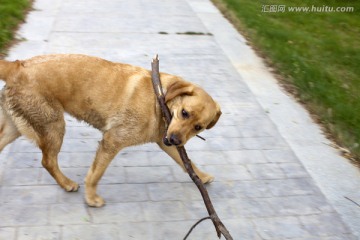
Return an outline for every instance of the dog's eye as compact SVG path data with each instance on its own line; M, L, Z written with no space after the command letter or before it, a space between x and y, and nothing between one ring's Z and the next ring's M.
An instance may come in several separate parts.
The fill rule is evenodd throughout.
M203 128L199 125L195 125L195 130L197 131L199 131Z
M185 119L189 118L190 116L188 112L184 109L182 111L182 117Z

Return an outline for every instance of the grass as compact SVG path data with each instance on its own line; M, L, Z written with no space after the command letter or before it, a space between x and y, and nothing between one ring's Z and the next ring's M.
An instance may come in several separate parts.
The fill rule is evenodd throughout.
M30 8L31 4L31 0L0 0L0 55L5 55L6 49L14 38L14 33L19 23L23 22L25 18L26 11Z
M338 1L332 0L295 0L291 1L285 0L260 0L256 1L244 0L213 0L223 12L246 37L276 71L284 83L294 89L297 95L310 111L316 115L319 120L339 145L347 148L354 154L356 161L360 160L360 2L355 0ZM318 12L293 12L287 7L317 7ZM339 7L353 7L353 12L324 12L326 7L330 10ZM285 6L285 11L275 11L270 12L272 7Z

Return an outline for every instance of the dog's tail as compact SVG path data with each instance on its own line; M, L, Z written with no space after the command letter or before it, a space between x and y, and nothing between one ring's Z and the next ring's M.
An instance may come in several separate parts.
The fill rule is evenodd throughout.
M21 65L21 62L17 60L13 62L8 61L0 59L0 80L7 82L7 81L11 75L12 75L18 70Z

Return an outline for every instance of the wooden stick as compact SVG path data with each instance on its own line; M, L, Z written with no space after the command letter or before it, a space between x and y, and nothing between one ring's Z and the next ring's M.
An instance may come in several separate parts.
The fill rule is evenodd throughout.
M201 180L194 171L192 167L191 162L187 155L185 148L183 146L179 147L177 145L177 149L181 158L183 162L184 166L193 182L195 183L199 190L201 194L209 215L215 227L218 237L221 238L221 233L225 238L227 240L233 240L233 239L229 232L219 218L215 210L211 201L208 193L204 185ZM156 55L153 60L151 64L152 68L152 78L154 90L161 108L163 116L165 120L167 125L169 125L171 121L171 114L165 102L165 97L162 88L160 80L159 66L159 62L158 55ZM186 239L188 235L184 238Z

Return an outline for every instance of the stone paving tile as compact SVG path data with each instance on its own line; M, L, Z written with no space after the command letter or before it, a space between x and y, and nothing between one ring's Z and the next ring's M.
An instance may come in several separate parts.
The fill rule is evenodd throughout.
M146 216L145 209L142 202L125 202L123 203L106 203L106 207L100 208L87 208L90 214L93 223L99 224L110 223L134 222L140 222L145 220Z
M45 53L47 49L47 47L44 43L44 41L34 40L28 40L23 43L15 46L12 49L10 54L9 55L9 59L15 60L21 58L19 57L20 55L22 59L26 59L30 58L34 56L40 55Z
M313 179L307 178L297 178L293 179L287 178L288 179L272 180L265 180L266 183L270 191L273 195L274 196L283 196L304 195L308 195L313 194L320 193L318 189L312 180Z
M260 218L255 220L257 221L253 221L256 227L258 233L262 239L286 239L299 238L303 239L304 237L311 236L309 232L302 228L302 224L299 219L295 217L290 216L288 217L282 217Z
M62 168L89 168L91 165L95 157L95 151L93 152L60 152L58 159L59 166Z
M286 149L274 149L264 150L262 151L268 162L275 163L299 163L298 159L296 157L292 151L288 148L284 148Z
M36 147L36 145L24 137L21 137L18 139L13 143L9 146L9 152L12 153L16 153L20 151L17 149L21 149L21 152L26 153L41 153L40 149Z
M116 225L119 234L117 240L141 239L145 238L151 240L162 239L159 237L160 233L159 229L156 223L144 222L128 222L126 223L120 223ZM177 228L175 228L173 234L174 235L176 234ZM158 225L161 227L162 223Z
M80 184L80 187L77 192L68 192L64 190L58 186L55 185L51 187L58 189L58 196L57 203L62 204L83 204L85 203L84 194L85 188L83 184ZM101 188L99 185L99 190L101 190Z
M183 195L184 200L202 200L202 198L201 194L196 185L192 182L185 182L181 183L184 190ZM206 184L207 191L209 192L210 196L212 196L211 192L210 194L209 186L212 184L210 183L211 184Z
M158 152L148 152L134 151L136 152L127 151L124 148L112 162L113 166L135 167L150 166L148 165L155 166L154 162L164 159L166 162L170 162L171 164L172 160L164 153L160 152L161 153L163 157L156 156ZM156 155L154 157L150 157L148 156L152 154ZM165 165L163 164L158 164L161 165Z
M194 162L198 165L223 165L227 163L227 157L224 151L187 151L188 157Z
M56 225L77 224L82 224L86 223L90 221L90 216L87 210L87 206L84 204L68 204L64 203L66 204L54 204L50 206L50 217L49 215L51 225Z
M163 17L167 16L152 15L153 21L149 22L147 18L136 17L127 14L121 15L105 15L102 13L96 12L88 14L88 13L83 14L79 12L75 15L72 13L63 12L63 17L57 21L55 23L53 30L60 32L75 32L82 28L82 32L93 32L97 33L102 32L131 32L154 33L164 32L171 33L184 32L188 31L193 32L202 32L206 33L206 29L198 18L191 16L186 17L175 15L170 18L167 18L167 21L163 21Z
M169 168L171 168L171 172L173 176L175 182L188 183L192 183L192 181L188 174L182 170L179 166L173 166ZM203 166L199 166L200 169L205 170L201 167ZM213 173L209 172L207 173L211 174Z
M139 202L146 201L150 200L150 196L151 192L150 193L148 185L154 185L152 184L124 184L117 183L113 184L100 184L98 187L98 191L100 195L104 198L107 203L111 203L134 202Z
M263 163L267 163L267 162L264 156L261 151L257 150L237 150L233 151L223 151L223 154L224 152L227 163L232 164L238 164L242 165L247 164Z
M259 150L259 149L263 150L272 149L282 149L287 148L287 144L284 141L280 136L271 136L269 137L255 137L243 138L241 139L242 149L255 150Z
M185 208L185 206L183 202L177 201L166 201L156 202L148 201L142 203L143 210L145 219L150 222L165 221L187 220L188 218L187 213L189 210Z
M200 199L196 201L192 200L193 201L183 201L182 203L184 208L184 212L186 215L186 219L189 220L196 220L196 221L204 217L208 216L208 214L202 199L200 201ZM221 219L222 215L227 216L233 211L232 206L228 206L227 204L228 208L228 212L226 213L221 213L221 215L218 211L219 218L220 217ZM215 204L214 207L216 208ZM233 210L236 211L236 209Z
M286 178L286 175L285 174L278 164L274 163L266 163L262 164L250 164L246 165L247 168L251 174L255 179L282 179Z
M316 214L320 214L324 212L333 212L334 210L325 199L318 195L304 195L302 196L292 196L268 198L267 201L275 210L278 216L286 216L303 215Z
M187 191L184 190L183 184L179 183L153 183L151 184L147 184L147 188L150 196L150 200L155 201L165 201L170 200L174 201L179 200L186 200L186 195L183 193Z
M240 126L238 126L238 131L239 129L243 137L263 137L274 136L278 136L278 133L276 128L272 122L267 118L266 117L260 118L262 117L258 117L256 118L243 118L243 121L240 122Z
M243 217L254 218L271 217L277 214L276 212L266 198L238 198L236 199L214 199L213 202L215 207L219 213L219 215L225 219L231 219L235 217Z
M151 239L183 239L192 223L188 222L181 221L183 222L167 222L155 223L151 225L157 231L153 231L152 237L154 237ZM204 235L209 236L209 232L202 232L203 237ZM195 239L193 238L188 238L191 239Z
M353 236L354 235L348 234L343 234L338 236L324 237L310 237L312 236L307 237L297 238L293 238L292 240L323 240L358 240L358 238Z
M68 152L93 152L97 150L98 146L98 139L76 139L70 138L72 139L65 139L62 146L61 151Z
M230 232L234 239L243 239L260 240L262 239L256 230L255 226L251 220L250 218L240 218L236 219L224 219L223 222ZM194 238L194 240L197 239L201 239L201 235L198 235L198 238ZM211 229L211 228L208 224L207 228L208 227L207 229ZM214 239L215 239L213 235L212 237Z
M90 138L97 139L101 140L102 136L101 132L98 130L94 128L86 126L80 126L82 127L76 126L68 126L67 125L65 134L64 139L85 139Z
M65 12L75 14L79 12L88 13L94 13L92 12L107 14L112 14L115 12L119 14L144 14L150 12L146 12L146 9L153 9L155 4L159 2L159 1L150 0L142 2L136 1L137 2L117 1L107 1L107 5L102 3L94 0L89 0L85 1L81 0L75 3L75 4L71 1L64 1L60 9ZM187 4L183 4L183 2L170 2L162 0L156 7L156 11L161 13L165 15L192 15L191 8ZM84 1L92 7L85 9L83 7Z
M159 223L153 226L159 231L159 235L155 233L154 239L183 239L190 228L195 222L169 222L165 223ZM217 239L214 227L212 224L212 222L207 220L207 221L201 223L197 228L193 230L192 234L190 235L188 239L190 240L203 239L213 240ZM156 235L158 235L158 238L156 238Z
M327 213L329 214L317 215L313 215L301 216L299 221L303 221L304 227L307 231L312 233L315 236L323 237L336 235L340 233L344 233L345 234L350 233L350 231L338 217L337 214L331 213Z
M167 166L158 166L154 167L125 167L126 181L128 183L147 183L166 182L170 182L174 181L174 178L171 172L171 168ZM146 174L143 174L145 170Z
M245 149L244 144L246 144L246 140L238 138L234 138L228 139L230 138L221 137L223 138L207 138L206 143L206 144L197 140L193 139L192 139L187 143L188 145L187 149L189 149L189 151L221 151L236 150L240 150Z
M74 181L78 183L83 183L85 177L88 170L88 168L61 168L62 172L68 177ZM57 184L53 177L49 174L47 170L43 168L41 168L40 171L40 175L39 179L38 184L43 185L53 185Z
M219 129L214 129L211 134L211 137L221 137L225 136L231 138L237 138L244 137L245 135L243 132L243 130L236 126L223 126ZM206 134L205 132L204 134Z
M142 41L144 34L134 32L126 33L126 35L119 35L119 33L104 32L100 35L96 32L53 32L51 35L48 50L47 52L78 53L92 55L106 55L108 59L123 61L136 65L140 65L150 70L150 62L148 61L152 56L147 55L157 53L162 56L161 71L168 72L166 68L166 59L163 57L170 54L213 54L215 50L221 51L211 37L200 37L197 41L193 41L193 37L186 35L167 35L157 34L158 31L167 31L163 29L157 29L154 34L147 34L148 37L146 42ZM174 48L172 41L176 41L181 42L181 46ZM134 56L141 59L134 60ZM70 20L66 20L68 25ZM138 64L140 60L142 64ZM107 39L105 42L103 38Z
M15 239L16 231L16 229L15 228L7 227L0 227L0 239L4 239L4 240L6 239L11 240Z
M208 165L201 168L208 172L212 174L216 174L215 182L216 181L228 181L245 180L249 180L253 179L253 178L245 166L237 165Z
M118 240L119 238L119 230L117 225L113 224L102 224L96 225L98 224L86 225L77 225L71 224L73 225L65 225L62 229L62 239L75 239L73 240L91 239ZM126 239L130 239L132 238L128 238Z
M25 205L48 204L57 203L59 188L52 186L5 186L2 187L0 196L1 196L0 202L3 203L18 204Z
M299 178L308 177L309 175L306 171L302 164L298 163L279 163L279 166L283 171L286 175L287 177L292 178Z
M105 172L99 183L104 184L109 184L124 183L127 181L126 174L126 168L122 167L109 167ZM88 171L88 169L87 168L85 174L82 179L81 177L81 182L83 182ZM129 182L131 182L130 180Z
M35 12L31 12L27 17L28 23L29 23L27 27L25 28L20 28L18 34L27 39L29 39L41 41L46 40L48 36L48 32L50 32L53 26L54 22L54 17L52 16L40 16L36 13ZM38 23L38 25L35 24Z
M26 240L35 240L39 239L55 240L60 239L61 232L61 228L58 226L41 226L39 227L20 227L18 231L17 238L17 239Z
M232 181L216 182L216 184L210 184L206 186L212 198L223 198L228 199L245 197L254 198L272 197L273 196L268 185L265 181L253 180L243 180L239 181Z
M197 51L202 50L201 54L185 54L188 50L186 43L177 49L171 49L165 54L163 63L161 65L165 72L172 72L175 74L180 75L192 82L203 86L213 96L217 99L221 97L223 106L225 103L248 104L254 106L259 106L252 94L249 92L248 88L242 81L238 81L238 74L233 68L229 67L230 61L222 53L222 51L212 37L203 36L197 38L194 44L198 42L204 44L199 48L193 50ZM232 114L240 115L244 109L233 107L229 104L226 106L233 110ZM219 81L221 81L221 91L219 91ZM183 50L182 55L177 51ZM206 69L206 71L199 71L199 69ZM169 36L166 38L173 38L173 36ZM238 121L243 122L242 118ZM258 115L253 117L260 117Z
M20 152L14 152L10 154L7 154L6 158L9 162L10 164L10 168L18 169L27 168L41 168L42 166L41 164L42 154L39 152L24 153Z
M2 180L2 184L5 185L13 186L28 185L36 185L39 181L40 175L41 177L40 172L43 169L35 168L25 168L23 169L11 169L11 171L7 171L5 172Z
M208 33L210 24L218 24L218 11L208 0L189 0L169 1L163 0L135 1L57 0L52 1L38 0L34 3L37 10L30 13L27 24L21 27L19 34L29 39L12 48L8 58L24 58L45 53L82 53L142 66L150 69L151 54L160 53L162 71L179 75L190 81L201 85L221 104L223 113L215 129L200 134L208 140L192 139L187 146L189 156L201 169L215 175L215 182L206 185L218 214L236 239L267 240L313 240L356 239L316 185L268 116L267 109L262 108L217 41L220 36L177 34L189 31ZM187 174L154 143L122 150L109 166L98 187L98 192L106 200L106 205L100 209L87 207L84 200L84 178L94 158L101 134L86 124L66 115L67 130L59 159L59 165L66 175L81 184L78 192L68 193L61 189L41 165L41 151L23 137L17 140L1 154L0 173L0 239L90 239L165 239L182 239L188 230L198 219L208 215L199 192ZM205 221L196 228L189 239L217 239L211 221ZM352 198L357 200L357 195L353 193ZM221 79L221 92L218 86ZM239 37L238 42L245 41Z
M0 227L14 227L26 225L30 226L34 226L38 225L39 226L48 224L48 206L39 204L35 205L7 204L0 204L0 210L1 216Z

